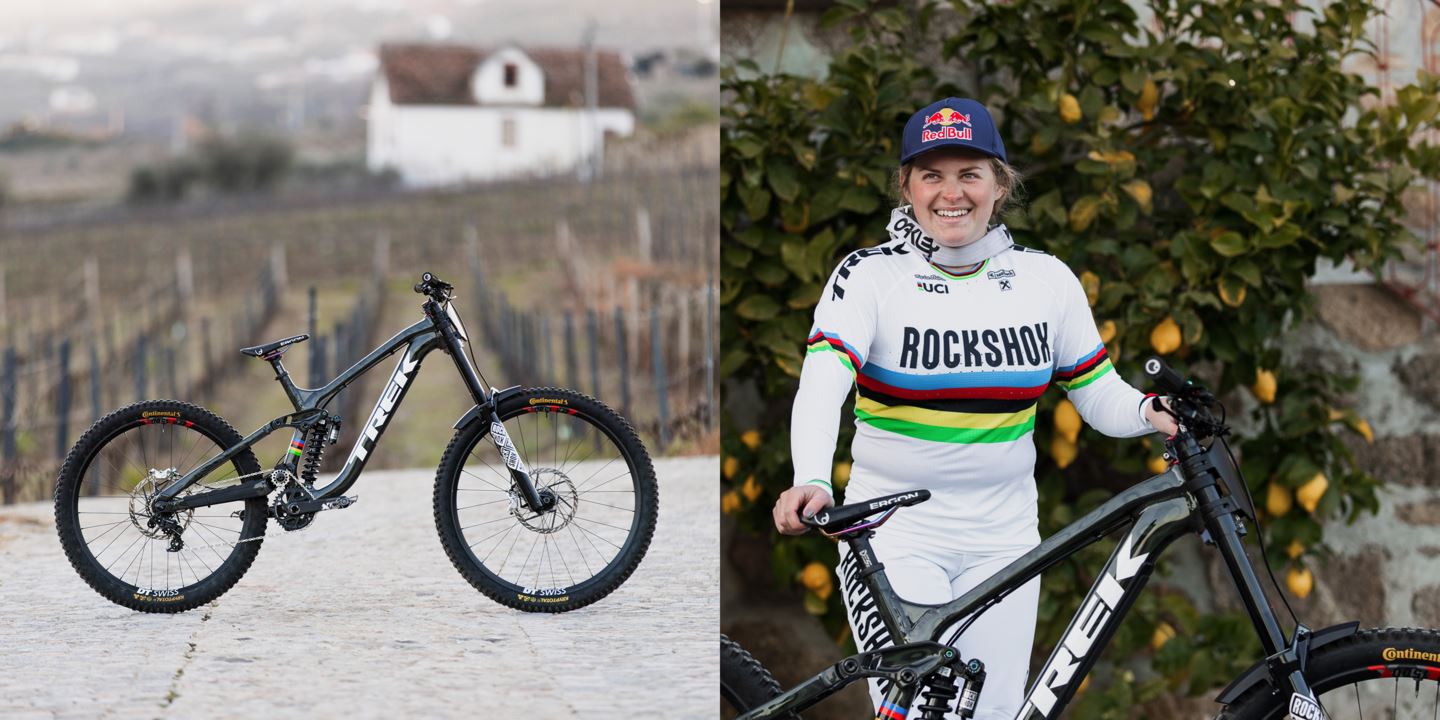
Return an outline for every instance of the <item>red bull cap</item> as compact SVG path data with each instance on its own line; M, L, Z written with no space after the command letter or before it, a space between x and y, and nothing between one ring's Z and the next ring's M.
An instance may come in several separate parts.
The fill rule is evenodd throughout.
M914 114L906 124L902 137L900 163L905 164L926 151L945 146L964 146L1008 163L1005 149L993 120L987 109L980 102L966 98L946 98L930 105Z

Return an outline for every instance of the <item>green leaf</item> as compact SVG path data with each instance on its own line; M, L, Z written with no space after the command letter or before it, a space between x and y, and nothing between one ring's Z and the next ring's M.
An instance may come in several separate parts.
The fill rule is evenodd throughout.
M765 217L770 205L771 195L769 191L762 189L753 189L742 186L738 188L738 193L749 217L753 220L758 220Z
M770 187L779 199L788 203L793 201L801 189L801 185L796 178L794 167L788 163L781 161L775 161L769 164L767 172L767 179Z
M781 259L785 267L798 278L803 281L813 280L815 276L815 269L809 259L808 252L810 245L803 238L791 236L781 242Z
M840 201L840 208L858 213L869 213L875 211L881 200L873 190L857 186L851 186L845 192Z
M1247 243L1244 237L1234 231L1228 231L1211 240L1210 245L1219 254L1226 257L1232 257L1240 255L1248 251Z
M787 270L778 263L770 262L763 262L755 265L751 270L755 278L768 287L774 287L780 285L790 279L791 275Z
M767 295L754 294L741 301L736 308L736 314L747 320L768 320L776 316L782 308L777 302Z

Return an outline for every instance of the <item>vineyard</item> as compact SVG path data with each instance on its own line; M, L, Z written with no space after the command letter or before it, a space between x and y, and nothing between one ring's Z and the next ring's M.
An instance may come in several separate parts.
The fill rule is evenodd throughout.
M433 272L456 285L457 307L471 329L476 360L491 385L562 385L596 395L634 421L653 452L715 451L715 259L718 255L718 164L713 130L655 152L655 161L618 164L600 181L536 180L424 192L367 192L346 197L246 199L200 207L113 209L79 216L0 225L0 489L7 504L47 496L63 454L88 425L108 411L144 397L171 397L207 405L245 433L290 409L267 364L239 355L238 348L305 332L313 336L286 355L286 368L301 386L314 387L335 376L394 333L420 319L420 298L409 289L423 270ZM469 400L447 358L432 354L370 467L434 465ZM389 361L341 394L336 406L346 430L328 461L342 460L394 363ZM289 434L278 433L256 447L261 460L279 458Z

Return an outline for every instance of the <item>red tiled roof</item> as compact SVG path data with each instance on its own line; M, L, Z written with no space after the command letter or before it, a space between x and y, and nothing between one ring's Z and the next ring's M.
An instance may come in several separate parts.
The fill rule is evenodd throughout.
M380 48L380 64L389 88L391 101L396 104L477 105L470 87L472 73L491 51L466 46L448 45L386 44ZM560 49L522 49L520 49L541 68L545 79L544 105L552 107L584 107L584 91L585 51ZM618 53L607 51L597 51L598 106L634 109L635 103L628 71Z

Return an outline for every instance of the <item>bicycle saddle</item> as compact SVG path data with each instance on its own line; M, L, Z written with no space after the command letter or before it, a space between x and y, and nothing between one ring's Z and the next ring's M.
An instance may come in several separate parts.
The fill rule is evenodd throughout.
M301 334L266 344L257 346L241 348L240 352L245 355L255 357L260 357L268 359L272 356L283 354L288 346L309 339L309 334Z
M882 511L894 511L900 507L915 505L928 500L931 495L930 490L920 489L884 496L865 502L833 507L819 513L809 519L802 519L803 523L831 535L858 529L850 527L860 521ZM874 525L884 521L884 517Z

